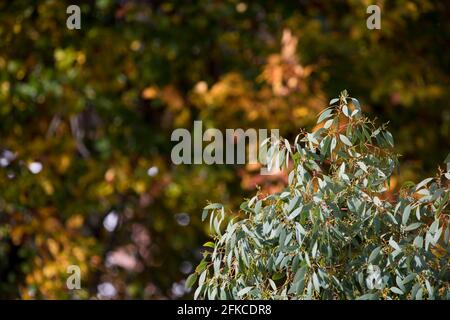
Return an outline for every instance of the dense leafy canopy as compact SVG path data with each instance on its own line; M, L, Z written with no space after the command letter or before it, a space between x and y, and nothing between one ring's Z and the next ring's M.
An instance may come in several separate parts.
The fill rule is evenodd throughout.
M238 221L230 221L222 234L220 226L224 216L224 208L219 203L205 207L204 219L210 211L211 226L215 233L215 243L206 244L214 250L204 252L204 257L187 284L192 285L199 278L195 297L230 299L248 298L267 299L297 298L302 299L423 299L450 299L450 218L448 213L450 170L403 190L394 203L384 198L382 193L387 190L390 178L397 164L397 157L392 152L394 142L391 133L382 126L377 128L370 120L362 116L359 102L343 92L339 98L331 101L331 106L322 112L317 121L324 124L312 133L298 135L293 152L288 142L284 146L285 153L291 153L294 160L294 169L289 173L289 185L283 192L266 196L259 194L240 205L247 217Z

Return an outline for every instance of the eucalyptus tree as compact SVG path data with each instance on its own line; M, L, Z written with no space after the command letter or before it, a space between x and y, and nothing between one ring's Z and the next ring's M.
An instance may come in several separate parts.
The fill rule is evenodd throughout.
M417 184L406 184L392 200L386 194L390 187L390 180L398 165L398 156L394 150L394 139L384 124L378 128L375 123L362 114L359 102L344 91L318 117L316 129L312 133L303 132L298 135L293 145L282 139L270 142L277 152L267 152L283 160L291 158L294 164L289 174L288 185L282 193L267 195L259 193L241 204L240 208L245 217L230 219L225 227L221 226L226 217L222 204L209 204L204 210L202 219L209 218L214 240L205 244L204 258L187 281L187 287L196 284L195 298L220 299L450 299L449 244L449 185L450 173L440 169L437 175L426 179Z

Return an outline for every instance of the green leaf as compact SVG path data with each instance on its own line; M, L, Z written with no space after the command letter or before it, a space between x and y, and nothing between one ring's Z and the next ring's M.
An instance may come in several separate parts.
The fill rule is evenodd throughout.
M365 294L356 298L356 300L377 300L378 298L378 294L372 293L367 293L369 294Z
M314 272L312 277L313 281L313 283L314 287L317 292L320 292L320 286L318 278L316 273Z
M275 292L277 289L277 287L275 283L272 279L268 279L270 284L270 285Z
M431 178L427 178L423 180L419 183L416 185L414 190L417 191L421 188L427 184L434 179L430 177Z
M187 278L185 283L185 287L188 289L192 287L196 281L198 277L197 273L194 273L192 274Z
M411 273L413 274L410 274L404 278L403 283L403 284L407 284L408 283L414 279L415 279L417 275L416 273Z
M199 296L203 288L203 286L199 286L195 291L194 296L194 300L198 300L197 299Z
M426 286L428 293L428 294L430 298L434 296L434 292L433 288L428 280L425 280Z
M422 225L422 223L416 222L417 223L413 223L407 226L407 228L406 226L404 230L406 231L410 231L414 230L418 228Z
M390 239L389 242L390 246L396 250L401 251L401 249L397 243L397 242L392 239Z
M205 244L203 244L204 247L215 248L215 244L213 242L209 241L210 242L206 242Z
M342 110L345 116L348 116L346 117L350 118L349 110L347 106L348 105L344 105L342 108Z
M321 141L320 146L320 151L322 155L326 155L330 146L331 142L331 137L327 136Z
M394 141L393 137L391 133L387 131L383 132L383 134L385 138L392 147L394 146Z
M202 260L196 268L196 270L195 268L196 273L201 273L204 269L205 271L206 265L207 267L207 262L206 260Z
M411 210L411 206L409 205L407 206L406 206L403 212L402 219L402 224L405 225L406 225L407 222L409 218Z
M201 220L203 221L207 218L209 211L209 210L204 209L202 213L202 215Z
M353 146L350 140L345 136L341 134L339 136L341 141L348 146Z
M204 206L204 210L219 209L220 209L224 206L222 204L218 203L214 203L210 204L205 207Z
M414 242L413 242L416 247L418 248L422 248L423 246L423 237L421 236L417 236L414 240Z
M293 220L301 213L302 209L302 207L299 207L293 211L289 216L288 218L289 220Z
M332 116L333 114L332 115L333 110L331 109L327 109L321 113L317 121L317 123L319 123L328 118Z
M306 275L307 267L308 266L304 266L298 270L295 275L293 281L295 283L300 281L304 281L305 275Z
M334 120L332 119L330 119L326 121L323 127L323 128L327 129L330 128Z
M339 100L339 98L334 98L330 100L329 105L332 105L338 102Z
M284 273L278 272L276 273L272 276L272 279L276 281L282 279L285 275Z
M439 207L438 208L435 213L435 219L438 219L441 213L441 212L444 207L444 205L447 205L447 201L449 200L450 195L450 191L447 191L444 196L440 203Z
M415 296L415 299L418 300L422 300L423 289L421 287L417 292Z
M403 291L396 287L391 287L390 290L395 293L401 295L405 294L403 292Z
M368 171L367 172L367 167L364 162L360 161L357 162L357 163L360 168L365 172L367 173Z
M375 248L371 253L369 256L368 261L368 263L370 263L375 260L378 256L382 248L380 245L379 247Z
M241 297L243 296L253 289L253 287L251 286L247 287L246 287L240 290L240 291L236 294Z
M208 270L204 270L201 274L199 278L199 286L202 286L206 278L206 277Z
M330 155L332 153L335 148L337 144L336 137L333 137L331 141L330 151Z

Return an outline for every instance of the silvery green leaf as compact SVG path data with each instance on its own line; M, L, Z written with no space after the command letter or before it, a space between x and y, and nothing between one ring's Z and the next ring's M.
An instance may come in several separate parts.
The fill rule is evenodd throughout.
M202 286L206 278L206 277L208 270L204 270L200 276L199 281L199 286Z
M345 116L349 117L350 118L349 110L347 106L348 105L344 105L342 109L343 112Z
M283 228L280 234L279 241L279 245L282 249L284 246L284 245L286 237L287 233L286 235L286 230L284 229Z
M249 291L253 289L253 287L251 286L247 287L246 287L242 289L237 293L239 297L240 296L241 297L248 293Z
M227 296L226 293L225 288L222 287L220 290L220 300L227 300Z
M341 134L339 136L341 141L348 146L353 146L350 140L345 136Z
M305 235L306 235L306 231L305 230L300 223L296 223L296 229L298 229L300 234Z
M402 292L405 292L406 290L406 289L401 278L398 276L396 276L396 283L398 287L399 287Z
M327 129L330 128L333 122L333 119L330 119L326 121L323 127L323 128Z
M423 224L421 223L415 222L417 223L413 223L407 226L407 228L406 226L404 230L406 231L410 231L414 230L418 228Z
M291 199L290 198L287 208L287 213L293 212L291 211L295 209L293 208L296 208L298 203L299 203L300 197L296 195Z
M317 140L313 134L308 133L306 137L307 137L307 140L315 144L319 144L318 140Z
M308 267L304 266L298 270L295 275L293 281L295 283L299 282L304 280L306 274L307 268Z
M316 258L317 249L318 245L317 241L316 241L313 246L312 249L311 254L312 258Z
M199 286L195 291L194 296L194 300L198 300L197 299L199 296L203 288L203 286Z
M417 191L417 193L424 196L428 196L430 195L430 191L427 189L421 189Z
M305 259L307 263L308 266L311 267L311 264L308 253L306 251L305 253Z
M330 146L331 142L331 137L327 136L321 141L320 146L320 151L322 155L326 155Z
M418 291L421 287L420 283L415 283L411 290L411 295L414 299Z
M422 300L423 290L421 287L417 292L415 296L415 299L418 300Z
M275 292L277 289L277 287L275 283L272 279L268 278L270 279L268 279L271 287Z
M321 113L317 121L317 123L319 123L328 118L334 115L332 114L333 110L331 109L327 109Z
M219 275L220 273L220 269L221 261L220 259L216 259L214 262L214 266L213 267L215 276Z
M289 197L290 195L290 193L288 192L283 192L282 194L281 192L280 199L285 199Z
M434 234L435 233L436 233L439 227L439 221L437 218L431 225L429 229L430 232Z
M380 199L379 199L376 195L373 199L374 204L379 207L382 207L382 203Z
M313 283L314 287L317 292L320 292L320 284L316 273L314 272L312 277L313 281Z
M293 211L289 216L288 218L289 220L293 220L301 213L302 209L302 207L299 207Z
M329 105L332 105L339 101L339 98L334 98L330 100Z
M416 185L414 190L416 191L418 190L427 184L434 179L430 177L431 178L427 178L423 180L419 183Z
M304 287L304 282L302 279L301 281L295 282L294 281L290 288L288 292L288 294L295 294L299 295L303 293Z
M403 279L403 284L407 284L408 283L414 279L415 279L417 275L416 273L411 273L413 274L410 274Z
M413 243L414 243L414 245L418 248L422 248L423 244L423 237L419 235L420 236L416 236Z
M313 299L312 298L312 295L313 291L312 293L313 287L312 281L311 278L308 282L307 287L306 299L309 300Z
M378 256L382 248L381 247L380 245L379 247L375 248L371 253L369 256L368 261L368 263L370 263L375 260Z
M383 133L385 138L392 147L394 146L394 141L393 137L391 133L387 131L386 131L384 132Z
M387 214L388 216L394 224L398 224L397 220L395 218L392 214L388 212Z
M425 282L429 297L432 298L434 296L434 292L433 288L428 280L426 278Z
M378 299L378 295L374 293L367 293L369 294L365 294L356 298L356 300L376 300Z
M378 129L377 129L374 131L373 131L371 136L374 137L376 137L380 132L381 131L379 127Z
M429 233L427 231L425 238L425 250L428 251L429 245L429 244L433 242L433 236Z
M402 224L405 225L408 221L410 214L411 210L411 206L409 204L408 207L407 205L403 211L402 220Z
M214 300L217 294L217 287L215 287L210 293L208 297L209 300Z
M401 295L405 294L403 292L403 291L396 287L391 287L390 290L395 293Z
M330 155L332 153L335 148L337 144L336 137L333 137L331 141L330 151Z
M292 151L291 146L288 140L286 139L284 139L285 146L286 148L289 152L290 153L292 154Z
M365 162L359 161L357 163L360 168L365 172L367 173L368 172L367 170L367 166L363 163Z
M218 203L214 203L210 204L205 207L204 206L204 210L219 209L220 209L224 206L222 204Z
M295 171L293 170L289 173L288 178L288 184L291 185L294 183L295 173Z
M353 117L358 113L361 111L358 109L357 109L353 110L353 112L351 113L351 117Z
M396 214L401 205L401 202L398 202L394 209L394 214Z
M439 228L437 232L435 234L433 238L433 242L434 244L438 242L442 233L443 228L441 228L443 227Z
M401 251L401 249L397 243L397 242L392 239L390 239L389 242L390 246L396 250Z

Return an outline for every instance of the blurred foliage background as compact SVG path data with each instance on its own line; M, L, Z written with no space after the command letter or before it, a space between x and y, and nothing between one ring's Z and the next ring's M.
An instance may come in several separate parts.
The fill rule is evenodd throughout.
M389 120L389 129L394 135L402 166L390 185L394 194L408 179L416 182L434 174L449 152L450 130L450 7L444 2L423 0L373 1L324 1L314 0L253 2L200 0L192 1L99 0L94 1L17 0L0 2L0 298L45 299L87 298L148 299L192 297L184 288L184 280L200 259L201 246L207 239L207 225L200 222L201 209L210 201L224 203L231 211L258 186L267 192L277 192L287 183L284 175L260 176L254 166L216 165L173 165L170 158L172 131L177 128L192 128L194 120L203 120L205 127L226 128L279 128L282 136L292 138L303 127L310 129L318 112L344 88L361 101L364 111L384 122ZM382 9L381 30L368 30L366 7L377 3ZM71 3L81 6L81 30L68 30L66 9ZM81 267L81 290L67 290L67 267L74 264Z

